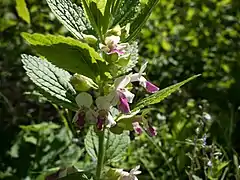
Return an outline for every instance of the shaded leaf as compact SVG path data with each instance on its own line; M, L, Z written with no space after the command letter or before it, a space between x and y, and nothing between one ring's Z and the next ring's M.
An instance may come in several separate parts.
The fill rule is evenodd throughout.
M71 84L69 83L71 76L68 72L56 67L49 62L37 57L29 55L23 54L22 56L21 54L23 64L27 74L34 83L39 87L40 93L44 95L47 99L54 103L73 109L76 109L76 104L71 102L75 99L72 95L76 93Z

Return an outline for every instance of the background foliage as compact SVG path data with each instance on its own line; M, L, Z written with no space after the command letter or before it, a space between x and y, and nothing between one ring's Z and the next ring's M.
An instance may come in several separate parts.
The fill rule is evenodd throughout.
M142 174L139 179L235 179L239 179L238 155L240 151L238 130L239 126L239 107L240 103L239 94L240 87L239 83L240 31L239 21L240 17L240 2L236 0L197 0L193 1L187 0L161 0L143 29L139 37L141 60L147 59L150 65L147 73L154 82L162 88L183 80L194 74L201 73L201 77L184 86L179 92L174 94L158 106L154 106L154 110L148 114L158 129L158 136L152 139L145 135L137 137L132 134L133 143L128 150L124 161L116 164L123 168L133 168L137 163L141 165ZM35 88L30 80L26 77L20 61L20 53L34 54L20 36L21 32L31 32L70 35L57 20L48 7L45 1L30 0L26 1L30 16L24 19L16 6L15 1L3 0L0 3L0 71L1 75L0 94L0 118L0 140L1 144L0 155L0 178L23 179L27 177L31 179L41 178L40 174L49 172L55 167L63 168L70 165L80 167L91 168L91 158L87 156L83 146L83 140L72 140L72 135L69 130L63 127L64 120L63 116L64 110L50 104L43 98L35 98L34 94L25 92L32 92ZM145 94L138 93L137 97ZM43 124L37 126L38 122ZM32 126L23 126L32 124Z

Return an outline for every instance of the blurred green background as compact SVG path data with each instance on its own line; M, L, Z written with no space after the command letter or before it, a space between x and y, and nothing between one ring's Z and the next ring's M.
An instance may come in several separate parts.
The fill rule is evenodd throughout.
M143 173L139 176L139 180L156 179L240 179L239 162L240 145L239 122L240 109L240 0L160 0L139 36L139 47L140 59L149 61L147 72L149 78L162 89L168 86L181 81L195 74L202 74L202 76L187 84L178 92L174 94L155 107L151 114L151 118L154 124L158 129L158 136L151 139L144 135L138 137L132 134L133 142L124 160L116 165L125 169L132 168L139 164ZM0 179L41 179L41 174L54 167L71 165L75 163L82 167L88 166L91 161L82 150L83 144L82 140L74 143L70 137L66 136L67 132L61 121L62 110L41 99L33 98L27 94L36 88L26 75L20 60L20 53L35 54L20 36L21 32L32 32L71 35L61 25L50 11L45 1L27 0L27 6L30 12L31 22L27 23L18 16L15 6L15 0L0 0L0 139L1 144L0 153ZM145 96L144 91L140 91L136 97ZM23 126L42 123L37 126Z

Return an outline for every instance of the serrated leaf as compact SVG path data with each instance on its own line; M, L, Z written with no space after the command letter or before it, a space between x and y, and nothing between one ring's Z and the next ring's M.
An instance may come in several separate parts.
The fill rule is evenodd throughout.
M83 38L82 33L83 31L92 29L90 24L87 20L84 14L84 12L82 8L71 2L71 0L46 0L50 8L55 15L64 26L73 34L76 38L81 39Z
M87 44L74 39L69 37L50 35L36 34L22 33L22 36L36 49L38 53L45 57L54 64L61 68L65 69L71 72L76 73L82 74L89 77L94 78L98 75L96 70L97 66L97 61L105 62L96 51L91 47Z
M143 7L138 15L134 18L133 22L130 27L130 34L125 41L130 41L134 38L135 38L137 34L141 31L141 29L149 17L154 8L157 4L159 0L149 0L147 4Z
M126 54L130 54L130 59L128 63L125 67L122 68L122 72L125 73L130 71L135 67L138 62L139 55L138 54L138 43L135 41L131 43L129 48L127 49Z
M129 22L136 16L137 12L137 10L140 4L139 0L123 0L125 1L121 1L122 3L118 5L117 3L121 3L119 2L118 1L115 6L120 6L118 7L120 8L116 7L116 10L114 18L113 26L116 26L114 25L118 24L122 26L126 25Z
M77 108L76 104L71 102L74 98L72 95L76 93L71 84L69 83L71 76L68 72L56 67L49 62L38 57L24 54L21 55L23 64L27 74L30 78L39 88L41 94L46 95L49 100L53 102L57 102L58 104L68 108L74 109L78 109Z
M30 21L30 16L25 0L16 0L16 9L19 17L20 17L29 24L30 24L31 20Z
M32 131L36 132L46 129L46 128L51 129L56 129L60 128L60 126L56 124L52 123L48 123L44 122L40 124L26 125L27 126L21 125L20 128L26 131Z
M133 111L144 108L145 107L149 105L155 104L160 102L169 96L174 92L178 90L181 86L201 75L195 75L181 82L174 85L168 87L154 94L150 95L150 96L143 99L138 103L137 104Z
M116 162L120 160L121 160L125 153L129 143L130 143L130 140L129 135L127 131L125 131L121 134L114 134L108 130L105 130L105 145L104 143L105 149L105 162ZM95 160L97 160L98 148L99 141L98 138L97 134L94 132L93 128L90 128L86 136L85 141L85 147L89 155Z

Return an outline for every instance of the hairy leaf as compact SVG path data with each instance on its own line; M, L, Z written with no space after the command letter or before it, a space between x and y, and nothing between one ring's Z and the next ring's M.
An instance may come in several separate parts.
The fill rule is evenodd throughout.
M181 86L194 79L200 75L195 75L181 82L174 85L168 87L154 94L150 95L150 96L143 99L138 103L137 104L133 111L144 108L145 107L149 105L155 104L160 102L169 96L174 92L178 90Z
M129 41L136 37L136 36L141 30L141 29L149 17L153 9L157 4L159 0L149 0L147 4L142 8L140 13L135 17L132 24L131 25L130 30L130 34L128 38L127 37L126 41Z
M16 0L16 9L19 16L20 17L29 24L30 24L31 20L30 21L30 16L25 0Z
M23 54L21 55L23 64L27 74L30 78L39 88L41 94L42 94L52 102L63 106L68 108L75 109L76 109L76 104L71 102L74 99L72 95L76 93L71 84L69 83L71 76L68 72L56 67L49 62L40 58L34 56Z
M130 143L130 140L129 135L127 131L125 131L121 134L114 134L108 130L105 130L105 150L106 148L105 157L105 162L116 162L120 160L121 160L125 153L129 143ZM93 128L90 128L85 139L85 146L88 153L93 159L97 160L98 149L98 145L99 143L97 134L94 132Z
M122 26L126 25L129 22L135 17L137 13L137 9L138 9L140 3L139 0L123 0L125 1L120 1L122 2L120 6L119 4L120 7L115 14L117 14L114 17L113 26L117 25L115 24L120 24ZM117 3L116 6L118 5Z
M98 68L97 61L104 61L96 51L91 47L87 44L74 39L69 37L51 35L33 34L26 33L22 33L22 35L28 42L34 46L38 53L45 57L54 64L61 68L65 69L71 72L76 73L82 74L89 77L94 78L98 75L96 69L93 68Z
M131 71L136 65L138 62L138 43L135 41L131 43L129 48L127 49L126 54L130 54L130 59L128 63L124 68L123 66L123 71L124 73L127 72Z
M83 38L82 33L83 31L92 29L90 24L87 20L84 14L84 12L82 8L71 2L71 0L46 0L48 4L52 11L62 24L77 38L81 39Z

